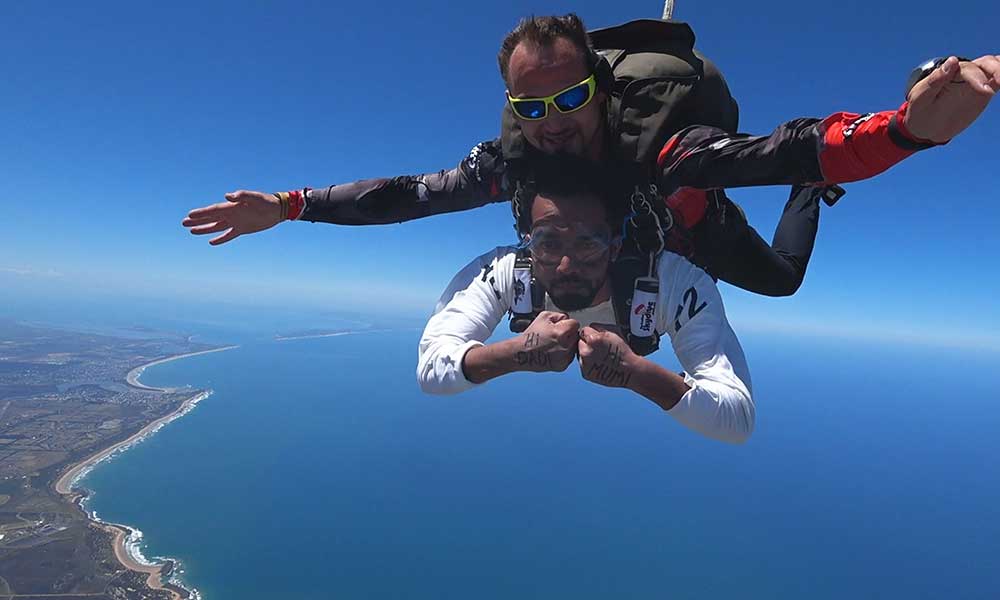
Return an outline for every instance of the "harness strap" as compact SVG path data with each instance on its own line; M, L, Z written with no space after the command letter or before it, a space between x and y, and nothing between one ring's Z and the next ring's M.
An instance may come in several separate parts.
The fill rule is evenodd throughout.
M514 269L514 296L512 306L510 310L510 328L513 333L520 333L525 331L544 308L545 289L535 278L533 274L533 261L530 253L525 247L517 251Z

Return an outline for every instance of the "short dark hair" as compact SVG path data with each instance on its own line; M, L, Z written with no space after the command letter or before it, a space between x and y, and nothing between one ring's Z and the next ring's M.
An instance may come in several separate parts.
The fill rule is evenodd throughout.
M580 49L585 61L592 50L592 46L584 25L580 17L573 13L562 16L531 16L522 18L514 29L507 34L502 43L498 58L499 68L504 82L508 82L509 66L511 57L517 45L522 42L527 42L542 46L550 46L560 37L567 39Z
M614 233L621 225L626 215L626 189L620 184L621 178L616 176L614 171L580 156L561 153L553 155L542 155L533 160L531 167L531 174L526 185L519 191L520 210L519 229L526 233L531 227L531 213L534 200L537 195L548 196L593 196L598 198L606 213L606 220Z

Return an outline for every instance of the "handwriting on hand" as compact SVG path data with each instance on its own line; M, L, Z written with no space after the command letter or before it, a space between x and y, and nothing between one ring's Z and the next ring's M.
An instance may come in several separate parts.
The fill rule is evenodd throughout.
M591 380L609 386L627 387L631 377L631 373L626 371L623 366L623 361L625 354L624 350L618 343L609 346L604 357L597 362L589 366L585 377Z

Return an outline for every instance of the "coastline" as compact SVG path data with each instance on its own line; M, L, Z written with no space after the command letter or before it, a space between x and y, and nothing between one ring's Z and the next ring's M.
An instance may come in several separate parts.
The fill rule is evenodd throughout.
M85 513L91 522L112 534L114 555L124 568L148 575L146 581L149 588L167 591L173 600L200 599L197 590L185 588L170 581L176 562L171 560L158 564L147 560L139 551L138 543L142 536L141 531L124 525L104 522L82 505L87 494L74 491L76 484L97 465L141 442L169 423L187 414L202 400L210 396L212 391L202 391L184 400L177 409L153 421L128 438L97 452L70 466L53 484L54 490ZM139 382L138 378L147 367L198 355L234 349L240 346L233 345L225 347L161 358L132 369L125 378L129 386L151 391L166 392L172 389L147 386Z
M138 552L137 545L142 536L140 532L123 525L106 523L97 520L98 526L113 534L113 548L116 559L127 569L142 573L147 575L146 584L151 589L168 591L172 600L199 600L201 597L197 590L186 588L170 581L170 574L177 564L170 560L163 564L145 563L137 560L133 554Z
M184 400L178 408L170 413L153 421L131 436L82 460L70 466L68 470L55 481L54 488L57 493L64 496L80 496L72 490L76 483L94 467L101 462L120 452L140 442L157 431L165 425L189 412L197 403L211 395L211 392L201 392Z
M158 359L134 368L127 374L126 379L127 384L138 389L163 392L171 391L171 388L162 388L145 385L138 381L139 378L146 368L165 363L189 357L234 349L239 347L237 344L223 347L171 356Z
M364 329L362 330L356 330L335 332L327 333L286 336L277 335L273 338L275 342L298 340L323 338L370 333L375 333L390 332L394 330L390 329Z

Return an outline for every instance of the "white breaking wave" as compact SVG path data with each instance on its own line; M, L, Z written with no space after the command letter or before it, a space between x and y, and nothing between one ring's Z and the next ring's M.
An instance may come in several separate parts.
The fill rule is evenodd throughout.
M108 452L79 471L68 483L67 489L72 490L98 465L109 461L137 445L156 433L166 425L185 415L195 408L198 403L212 395L213 390L207 390L186 401L181 409L169 416L163 418L147 430L123 444L113 448ZM84 506L92 495L91 493L80 506Z
M146 557L142 551L143 532L137 527L116 523L109 523L100 519L96 511L89 510L87 506L95 494L91 491L80 503L81 508L85 510L93 521L107 525L115 525L127 531L124 543L125 551L134 562L149 567L156 567L163 564L168 560L174 564L170 574L167 578L167 582L187 590L191 600L202 600L202 596L197 589L183 581L180 576L183 572L178 559L167 557L156 557L152 560ZM166 425L185 415L195 408L198 403L212 395L213 390L207 390L186 401L181 409L158 421L141 434L114 448L78 472L68 484L67 489L73 489L98 465L111 460L155 434Z

